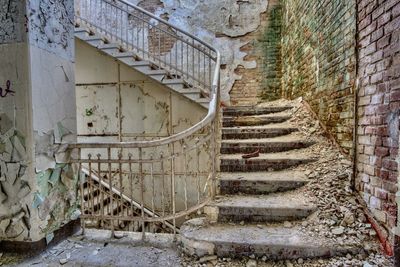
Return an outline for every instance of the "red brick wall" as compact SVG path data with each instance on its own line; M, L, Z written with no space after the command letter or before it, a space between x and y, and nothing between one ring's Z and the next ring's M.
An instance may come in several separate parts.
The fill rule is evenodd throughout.
M360 79L360 85L358 93L358 106L357 163L357 170L356 187L366 202L368 207L377 220L388 230L387 235L392 245L393 238L390 234L390 230L395 226L397 217L397 208L395 198L398 180L398 166L396 159L398 155L400 102L400 0L358 0L358 46L359 50L358 61L358 75Z

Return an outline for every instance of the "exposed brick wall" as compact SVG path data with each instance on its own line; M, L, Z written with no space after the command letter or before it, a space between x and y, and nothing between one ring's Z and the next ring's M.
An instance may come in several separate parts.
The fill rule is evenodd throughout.
M170 52L172 48L173 48L175 44L177 39L173 36L176 34L172 28L166 26L158 25L158 28L154 27L149 30L148 40L149 44L149 52L154 55L164 55ZM152 13L156 12L158 8L162 8L164 7L163 3L159 0L143 0L138 3L138 6ZM168 21L168 17L167 14L162 14L161 18ZM132 22L141 25L143 21L137 20ZM170 32L171 34L170 36L163 33L166 32ZM136 15L140 17L140 13ZM144 18L148 19L151 17L146 17Z
M263 98L275 99L277 95L280 95L280 85L279 78L281 74L279 66L280 62L280 58L279 43L270 39L272 34L280 35L280 26L279 21L271 21L270 18L279 15L280 0L270 0L268 4L268 9L266 13L261 14L261 23L257 30L242 37L240 39L249 43L241 48L241 51L248 53L245 60L251 61L255 60L257 64L256 69L247 69L240 65L235 71L239 75L243 78L235 82L230 94L232 105L240 106L247 105L253 105L261 102ZM268 69L270 70L269 75L266 74ZM280 38L276 37L275 41Z
M359 68L360 86L358 94L358 113L359 119L358 124L357 171L356 186L375 217L389 232L384 235L389 236L389 244L393 244L393 238L389 231L395 226L397 217L397 208L395 198L398 180L398 165L396 160L398 156L399 134L400 96L400 0L358 0L358 26Z
M341 0L323 0L319 1L311 0L283 0L282 58L283 71L282 88L284 97L292 99L302 96L310 105L312 109L346 153L352 153L354 124L354 92L356 72L355 40L356 28L356 8L355 1Z

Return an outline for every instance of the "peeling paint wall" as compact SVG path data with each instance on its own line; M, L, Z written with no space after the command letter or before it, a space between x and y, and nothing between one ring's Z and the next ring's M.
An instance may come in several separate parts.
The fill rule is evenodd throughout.
M1 9L0 14L0 29L13 34L0 40L0 53L2 60L0 75L0 176L2 205L0 207L0 239L19 241L37 241L45 237L50 242L54 230L76 217L75 195L76 191L76 176L72 166L68 164L69 158L68 143L76 141L76 111L74 90L73 37L73 1L40 0L22 1L9 1L0 2Z
M221 80L222 88L221 99L226 103L230 103L231 98L230 93L236 82L245 79L244 83L251 84L262 85L262 81L257 81L255 77L246 77L236 70L241 68L251 70L257 69L262 61L255 58L249 59L249 51L243 48L250 44L254 40L245 37L259 29L261 24L262 14L267 11L268 0L245 1L241 0L223 0L211 1L189 0L167 0L151 1L129 0L134 4L136 4L146 9L167 20L174 25L182 28L219 49L222 54L222 69ZM232 96L233 104L242 104L245 102L235 101L235 97L243 99L241 95L247 95L251 94L252 102L256 103L259 99L260 92L257 87L249 93L239 82L236 90L240 92ZM263 53L260 49L257 57L263 57Z
M25 20L25 0L18 1L10 0L0 0L0 25L3 27L0 27L0 44L18 42L24 41L26 34L25 36L26 28L24 24Z

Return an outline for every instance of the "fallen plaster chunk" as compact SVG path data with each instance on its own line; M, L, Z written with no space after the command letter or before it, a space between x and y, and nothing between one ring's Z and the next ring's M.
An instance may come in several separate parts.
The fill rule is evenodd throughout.
M40 172L45 171L49 169L54 169L56 165L56 163L55 159L43 154L41 154L36 156L36 172Z
M19 199L23 199L25 197L29 194L31 190L28 185L26 185L22 187L19 191L17 195L17 196Z
M52 241L54 237L54 233L53 232L46 235L46 243L48 244Z
M25 214L25 212L21 211L21 212L15 215L11 220L11 224L14 225L22 219Z
M13 161L22 161L26 155L26 150L23 144L23 142L20 138L20 137L16 135L11 139L13 140L12 142L14 147L13 151L12 156Z
M11 184L12 185L14 184L18 176L19 171L20 167L20 163L6 163L7 169L5 175L7 182Z

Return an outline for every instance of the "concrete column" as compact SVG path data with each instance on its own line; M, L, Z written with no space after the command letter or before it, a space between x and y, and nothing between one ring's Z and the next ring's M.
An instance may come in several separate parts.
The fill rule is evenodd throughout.
M76 172L69 163L67 144L76 141L76 109L74 67L74 4L73 0L0 0L0 151L0 240L34 242L46 239L47 243L52 240L54 232L76 217Z

